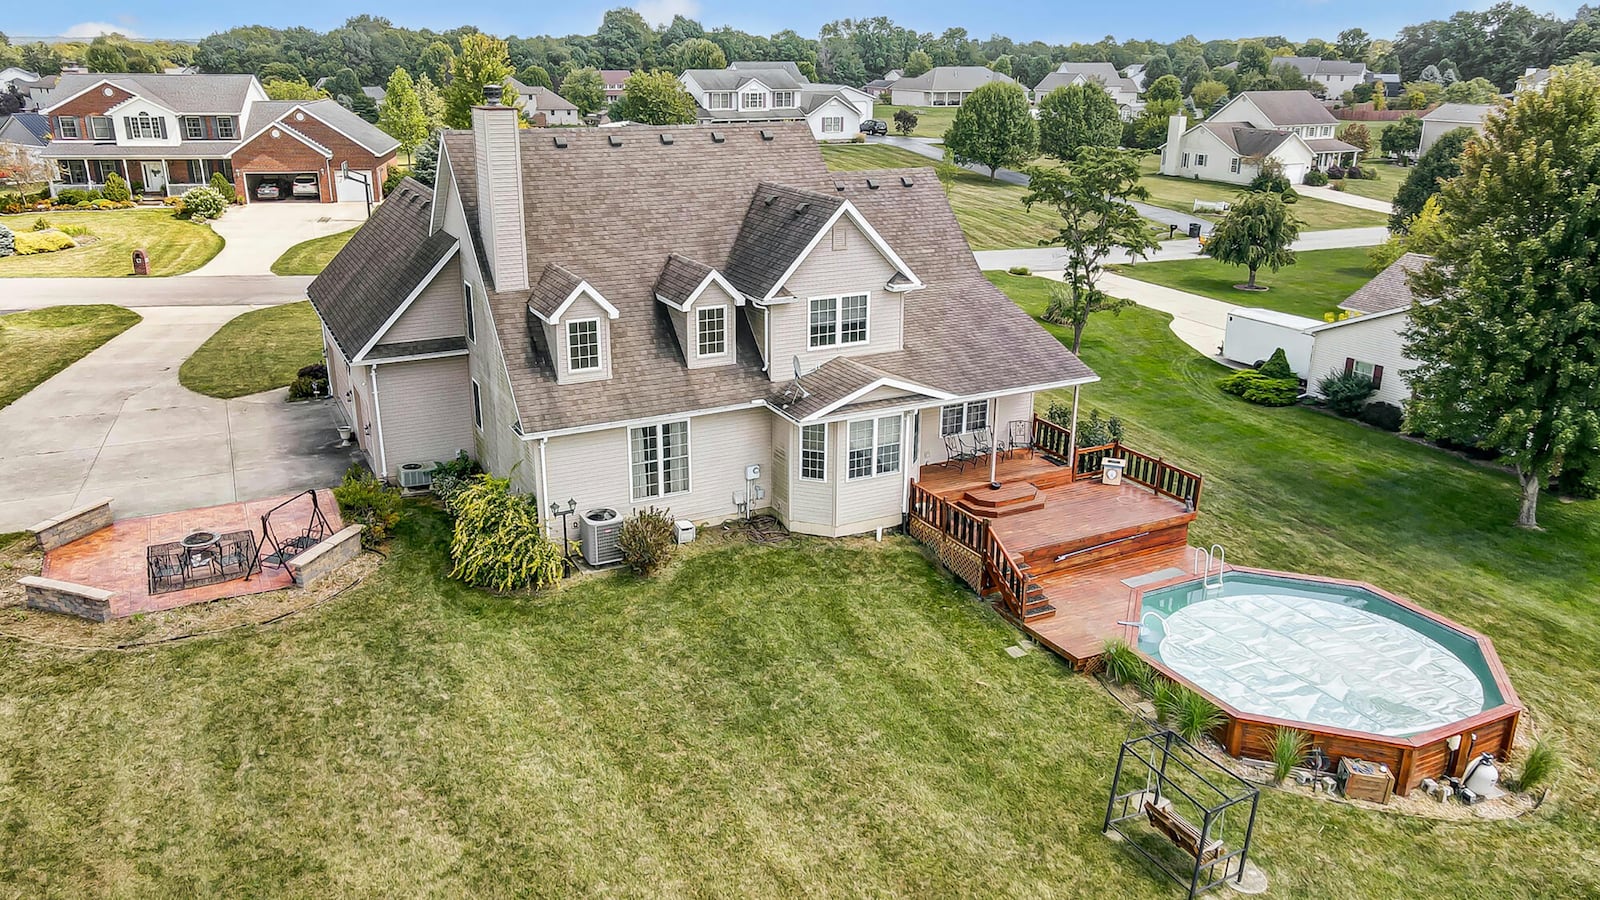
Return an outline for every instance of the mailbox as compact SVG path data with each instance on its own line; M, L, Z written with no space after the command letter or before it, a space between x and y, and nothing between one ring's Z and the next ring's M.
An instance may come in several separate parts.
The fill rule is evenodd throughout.
M132 252L132 265L134 274L140 276L147 276L149 273L149 264L148 255L146 251L142 249L137 249Z

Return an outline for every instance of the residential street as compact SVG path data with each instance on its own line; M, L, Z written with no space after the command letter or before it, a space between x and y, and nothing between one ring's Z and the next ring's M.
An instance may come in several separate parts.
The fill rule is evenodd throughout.
M1016 266L1024 266L1037 271L1045 271L1061 268L1061 249L1052 247L984 251L978 251L973 254L983 270L1004 270ZM1293 244L1293 249L1300 251L1375 246L1388 239L1387 228L1371 227L1303 232L1301 238ZM1116 259L1120 263L1156 262L1196 258L1199 254L1197 242L1189 239L1181 239L1162 243L1162 247L1145 260Z
M0 280L0 310L38 309L51 306L110 303L131 308L186 306L260 306L281 304L305 299L305 289L312 277L282 277L267 275L214 276L196 275L144 278L11 278Z

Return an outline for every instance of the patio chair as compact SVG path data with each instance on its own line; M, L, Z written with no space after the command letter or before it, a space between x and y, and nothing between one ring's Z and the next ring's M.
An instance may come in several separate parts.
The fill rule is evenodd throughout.
M253 533L249 532L235 532L222 535L220 543L219 562L224 574L235 577L244 573L252 565L255 551Z
M1008 455L1026 450L1031 458L1034 453L1032 442L1032 423L1028 420L1011 420L1008 424L1008 434L1007 449Z
M186 585L187 573L183 558L185 554L181 544L173 543L167 543L150 546L147 550L147 564L151 594L180 589Z
M987 428L979 428L970 433L973 454L975 458L988 456L993 448L993 436L991 430Z
M958 470L963 470L966 462L976 459L971 453L965 449L958 435L946 435L944 440L947 456L944 466L957 465Z

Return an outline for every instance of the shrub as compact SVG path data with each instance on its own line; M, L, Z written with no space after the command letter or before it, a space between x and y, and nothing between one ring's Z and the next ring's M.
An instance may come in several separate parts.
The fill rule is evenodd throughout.
M1375 389L1370 377L1352 372L1331 372L1318 381L1318 392L1323 396L1325 404L1336 413L1346 417L1355 417L1360 413Z
M432 484L432 491L446 511L452 515L456 514L456 497L472 483L472 477L482 472L476 461L462 449L453 459L443 462L436 462L430 473Z
M342 484L332 490L339 504L341 513L346 522L366 526L361 537L363 547L373 547L386 540L392 528L400 520L400 496L398 490L388 486L363 466L353 465L347 471Z
M1555 747L1540 740L1526 755L1516 781L1516 787L1523 792L1530 791L1552 779L1560 767L1560 756Z
M118 208L118 203L114 201L106 199L90 201L90 207L97 210L113 209Z
M229 206L238 202L237 192L233 183L223 176L221 172L215 172L209 180L209 187L223 197Z
M1371 176L1355 164L1345 168L1345 177L1351 179L1365 179L1376 176Z
M1267 741L1272 763L1272 779L1274 784L1281 784L1288 776L1293 768L1301 763L1309 749L1310 737L1307 733L1299 730L1280 726L1276 728Z
M1298 399L1300 392L1298 380L1269 378L1254 370L1238 371L1219 379L1218 386L1223 391L1240 397L1250 403L1275 407L1292 405Z
M1167 723L1177 718L1180 695L1180 690L1179 686L1164 678L1157 677L1152 681L1150 693L1159 723Z
M290 384L288 390L288 399L295 400L308 399L319 395L317 388L318 382L314 379L304 376L298 376Z
M1318 187L1327 185L1330 179L1327 174L1319 170L1310 170L1304 178L1304 185Z
M58 231L45 231L43 232L24 232L13 235L15 254L20 255L31 255L65 250L76 246L76 241L71 237Z
M1008 274L1019 276L1027 276L1031 275L1031 270L1025 266L1015 266L1008 269Z
M226 211L227 203L223 195L208 187L196 187L188 190L182 196L183 203L180 214L189 217L199 216L208 219L217 219Z
M310 377L316 379L326 379L328 375L326 366L321 363L316 363L301 367L297 372L297 375L303 377Z
M44 217L38 217L33 224L32 230L38 232L54 230L55 226Z
M0 225L0 258L8 257L15 253L15 242L13 232L1 222Z
M91 232L87 225L81 224L70 224L62 226L58 229L61 233L74 237L89 235Z
M1129 645L1120 640L1112 639L1105 643L1102 656L1104 661L1106 674L1115 684L1122 685L1144 683L1144 671L1150 667Z
M1102 446L1121 441L1125 433L1125 427L1120 419L1114 415L1104 419L1098 409L1090 409L1086 416L1081 417L1077 424L1078 434L1076 443L1078 447L1089 447ZM1070 405L1059 403L1052 403L1045 416L1048 420L1060 426L1070 428L1072 423L1071 409Z
M79 188L63 189L55 196L55 204L63 206L74 206L78 204L102 198L102 193L98 190L88 190Z
M450 549L453 566L451 575L471 585L503 592L530 588L537 589L557 583L565 570L562 552L550 541L538 520L536 499L532 496L511 493L509 479L479 476L453 496L452 506L456 519Z
M101 192L104 199L116 202L128 201L132 198L127 182L120 174L114 172L107 175L105 184Z
M1194 743L1220 726L1223 722L1223 717L1219 708L1198 692L1186 686L1181 686L1177 688L1173 711L1174 728L1185 740Z
M894 117L895 128L898 133L909 136L916 128L918 124L918 118L917 114L907 109L896 110Z
M387 170L383 183L383 192L384 196L388 196L406 176L405 172L393 166Z
M1328 168L1326 173L1329 178L1335 180L1343 179L1346 175L1342 166L1334 165Z
M435 462L434 467L429 471L432 477L450 476L465 479L482 472L477 462L468 455L465 450L460 450L455 457L450 460L442 462Z
M1257 371L1264 377L1276 379L1293 379L1297 377L1286 360L1286 353L1282 347L1276 349L1266 362L1261 365Z
M26 203L20 198L15 196L5 196L0 198L0 214L5 214L9 215L22 213L26 211L27 207Z
M1365 423L1390 432L1399 432L1403 426L1404 414L1401 408L1393 404L1381 401L1365 404L1358 415L1359 420Z
M669 510L651 508L637 512L623 523L619 535L619 547L628 566L638 575L649 575L670 559L675 547L674 523Z

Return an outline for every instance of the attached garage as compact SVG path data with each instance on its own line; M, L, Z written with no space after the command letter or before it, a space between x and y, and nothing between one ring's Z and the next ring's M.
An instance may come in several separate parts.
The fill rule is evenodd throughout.
M370 188L372 202L382 201L382 182L398 142L332 100L304 102L258 101L253 108L247 136L231 153L236 185L247 202L255 202L258 185L270 181L280 183L280 201L366 202ZM302 179L302 194L295 196L293 186L297 177ZM315 196L304 190L306 183L315 185Z
M258 196L257 189L262 183L276 183L279 187L279 196L275 199L285 201L319 202L322 198L321 183L322 176L317 171L308 172L245 172L243 175L248 193L247 201L253 202L265 199ZM307 194L303 191L297 194L293 188L297 179L310 179L317 189L315 193Z

